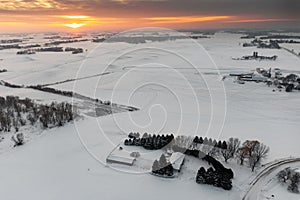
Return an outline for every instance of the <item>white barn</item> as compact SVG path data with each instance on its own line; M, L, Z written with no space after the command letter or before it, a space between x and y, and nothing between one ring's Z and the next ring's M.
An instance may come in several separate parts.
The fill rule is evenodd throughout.
M106 158L106 162L109 163L114 163L126 165L131 166L133 165L136 159L132 157L122 156L114 155L110 155Z

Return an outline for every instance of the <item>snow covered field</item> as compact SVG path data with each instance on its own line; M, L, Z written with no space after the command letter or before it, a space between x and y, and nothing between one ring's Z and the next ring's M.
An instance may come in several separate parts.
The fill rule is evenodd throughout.
M267 68L278 68L287 73L300 73L300 58L282 49L257 49L253 47L243 48L241 44L245 41L237 34L219 32L209 37L196 40L186 39L131 44L123 42L93 43L91 41L61 45L87 49L83 54L42 52L32 55L16 55L17 50L0 50L0 69L6 68L8 72L0 74L0 79L11 83L27 85L48 84L77 78L81 79L50 86L57 89L76 92L83 95L120 104L133 106L141 110L133 112L127 112L99 117L92 117L83 112L84 118L62 127L43 131L43 133L23 146L0 153L0 195L6 200L29 199L27 200L50 199L78 200L85 199L168 199L197 198L238 200L242 198L249 185L250 180L255 177L256 173L251 173L249 168L239 166L234 159L224 166L232 168L235 174L232 191L227 191L207 185L199 185L195 183L195 176L200 166L208 167L206 162L188 157L181 174L175 179L164 179L149 175L149 160L138 160L137 164L132 168L119 165L107 166L105 162L106 158L111 152L131 131L143 133L172 133L176 135L205 136L226 141L229 137L237 137L243 140L259 140L270 147L270 154L264 162L269 162L281 158L300 156L299 140L300 120L300 93L272 92L272 88L257 83L236 84L229 80L222 81L222 76L231 73L248 72L258 67ZM0 96L13 95L32 98L39 102L62 101L74 101L70 98L28 89L14 89L0 86ZM266 199L266 196L275 195L274 199L298 199L300 195L292 195L285 191L278 192L266 182L263 186L265 190L259 199ZM277 61L250 61L232 60L232 57L250 56L254 50L265 56L279 55ZM160 151L151 152L136 148L145 155L141 158L158 158ZM32 43L44 43L43 35L32 35ZM91 76L108 72L102 76Z

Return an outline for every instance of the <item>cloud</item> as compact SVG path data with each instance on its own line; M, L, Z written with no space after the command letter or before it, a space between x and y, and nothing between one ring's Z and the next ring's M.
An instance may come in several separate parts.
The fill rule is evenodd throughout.
M145 18L145 20L149 20L152 24L176 24L189 23L202 22L215 21L229 19L233 17L229 16L182 16L180 17L161 17Z
M207 15L256 15L272 17L279 16L277 17L291 18L291 17L300 19L300 4L299 0L2 0L0 6L0 11L31 12L35 12L41 14L46 11L56 13L68 12L83 13L91 15L111 17L118 16L128 17L131 16L140 16L142 13L145 17L168 16Z
M53 0L2 0L0 6L0 10L7 11L24 11L40 9L63 9L67 9L67 6L63 4L62 5L59 1Z
M0 15L2 15L0 22L4 24L14 19L14 23L33 22L43 21L49 23L57 24L61 23L62 19L57 19L57 16L89 16L84 19L67 18L62 20L71 20L66 23L79 23L109 25L121 26L131 24L136 26L143 25L164 25L191 24L195 25L204 24L211 22L232 24L237 23L250 23L259 22L264 23L278 22L282 23L293 22L300 23L300 0L1 0L0 9Z

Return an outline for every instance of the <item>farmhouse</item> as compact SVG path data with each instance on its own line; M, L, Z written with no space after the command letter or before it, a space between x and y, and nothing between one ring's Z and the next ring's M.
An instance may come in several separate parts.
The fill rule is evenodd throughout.
M131 166L133 165L136 159L132 157L122 156L114 155L110 155L106 158L106 162L109 163L113 163L126 165Z
M182 166L184 162L185 156L184 154L179 152L176 152L171 155L169 160L173 167L173 169L177 171L178 172L180 172Z

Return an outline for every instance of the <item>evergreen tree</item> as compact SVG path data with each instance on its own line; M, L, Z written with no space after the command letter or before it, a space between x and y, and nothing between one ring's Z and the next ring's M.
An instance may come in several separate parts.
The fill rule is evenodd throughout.
M222 141L224 142L222 143L221 148L225 150L226 148L227 150L227 145L226 141Z
M220 148L222 148L222 142L220 141L218 141L217 147Z
M153 173L157 173L159 171L160 167L159 166L159 162L156 160L155 160L152 167L152 171Z
M203 143L204 144L208 145L206 144L208 144L208 139L209 138L205 137Z
M211 166L210 168L208 168L205 179L207 184L211 184L210 185L214 184L215 181L214 170Z
M199 144L203 144L204 141L202 137L200 137L199 140Z
M167 166L167 162L166 158L164 154L162 154L159 160L159 164L160 168L166 167Z
M198 170L196 178L196 182L200 184L206 184L205 176L206 172L205 168L203 167L202 167Z

